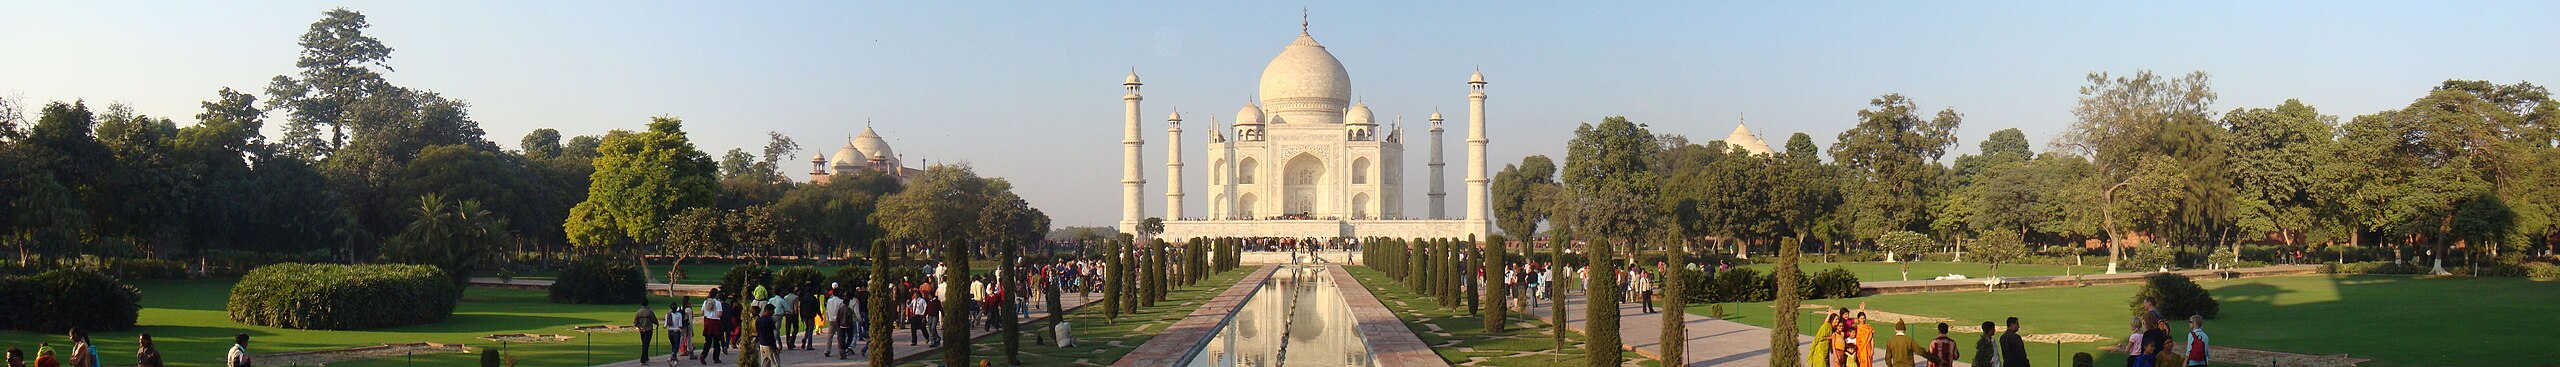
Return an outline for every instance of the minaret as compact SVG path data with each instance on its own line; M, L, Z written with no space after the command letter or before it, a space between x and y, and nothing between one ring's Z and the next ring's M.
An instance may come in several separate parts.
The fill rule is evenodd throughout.
M1430 134L1429 189L1428 195L1429 213L1431 219L1447 219L1445 198L1446 194L1445 187L1443 136L1445 130L1443 125L1444 119L1442 114L1435 110L1429 117Z
M1140 126L1141 101L1140 88L1142 84L1133 69L1124 82L1126 93L1123 98L1124 102L1124 177L1121 182L1124 190L1123 216L1120 226L1124 233L1136 233L1135 227L1144 218L1142 193L1144 184L1141 167L1143 142L1141 137Z
M1164 218L1168 220L1175 220L1183 217L1184 195L1182 181L1183 169L1181 143L1180 145L1182 131L1181 124L1182 118L1177 109L1168 118L1168 139L1167 182L1166 203L1167 207Z
M1488 197L1487 158L1485 148L1488 141L1486 135L1486 113L1484 88L1487 83L1479 70L1472 74L1468 83L1471 92L1468 97L1470 104L1469 138L1466 142L1468 146L1467 207L1466 220L1473 231L1480 234L1489 233Z

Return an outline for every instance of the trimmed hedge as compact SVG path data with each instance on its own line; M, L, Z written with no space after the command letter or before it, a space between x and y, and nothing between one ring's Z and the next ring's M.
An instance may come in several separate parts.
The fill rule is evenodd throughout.
M435 266L399 264L351 265L284 263L262 267L251 271L238 282L231 291L227 307L230 319L243 324L298 329L347 330L413 325L440 322L450 316L461 293L459 288Z
M1861 281L1851 272L1843 268L1835 267L1817 273L1808 278L1809 290L1806 297L1813 299L1842 298L1850 298L1858 296L1862 289Z
M132 330L138 318L141 296L139 290L122 283L116 278L94 270L78 269L62 269L42 272L31 276L14 276L0 277L0 304L11 310L0 315L8 328L49 333L60 333L75 327L92 331Z
M2538 279L2560 279L2560 265L2546 262L2531 262L2521 265L2525 270L2527 276Z
M720 288L726 291L730 299L737 299L736 296L743 295L750 295L755 287L771 284L773 279L773 273L765 267L757 264L739 264L729 269L721 278Z
M2218 301L2213 300L2209 292L2185 276L2174 273L2155 273L2146 277L2146 283L2129 302L2130 309L2138 316L2142 315L2142 305L2144 299L2156 299L2159 310L2163 317L2169 320L2183 320L2192 315L2200 315L2209 319L2217 317L2219 309Z
M1705 303L1744 302L1758 302L1774 300L1776 293L1776 273L1763 274L1755 270L1746 268L1733 268L1717 273L1711 277L1705 271L1689 270L1681 271L1688 284L1697 285L1687 296L1692 302ZM1861 289L1856 276L1841 268L1833 268L1816 275L1802 278L1807 280L1798 284L1798 293L1808 299L1849 298L1857 296Z
M575 304L635 304L645 302L647 293L645 278L636 264L632 261L602 257L589 257L572 261L561 271L553 284L548 288L549 298L552 303Z
M2414 262L2397 264L2383 261L2376 261L2372 262L2360 262L2340 264L2323 264L2320 268L2320 272L2331 274L2373 274L2396 275L2420 275L2429 273L2428 267L2418 265Z

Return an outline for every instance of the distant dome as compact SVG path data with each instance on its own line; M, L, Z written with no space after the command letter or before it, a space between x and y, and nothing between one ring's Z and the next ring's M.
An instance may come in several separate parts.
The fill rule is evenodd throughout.
M1482 84L1486 83L1486 82L1480 70L1477 70L1471 75L1469 83L1472 84ZM1134 84L1135 77L1133 73L1131 79Z
M1773 149L1768 145L1745 125L1738 124L1736 129L1724 139L1727 144L1738 147L1755 154L1771 154Z
M871 127L867 127L848 146L860 149L862 154L875 158L883 158L893 162L898 157L881 136L879 136Z
M1167 120L1172 121L1178 121L1182 120L1182 115L1177 111L1173 111L1167 118Z
M868 164L866 159L861 158L866 155L859 151L855 144L849 140L846 145L836 151L830 160L830 166L840 171L855 169L867 168Z
M1339 123L1350 96L1351 82L1342 63L1308 35L1302 33L1268 64L1260 80L1259 89L1263 105L1269 107L1272 113L1292 123Z
M1263 111L1256 105L1249 101L1237 112L1235 125L1254 125L1263 124Z

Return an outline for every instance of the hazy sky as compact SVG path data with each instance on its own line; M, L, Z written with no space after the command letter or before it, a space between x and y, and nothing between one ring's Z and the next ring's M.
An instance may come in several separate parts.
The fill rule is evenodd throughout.
M2016 127L2041 144L2065 127L2087 72L2210 72L2221 98L2216 108L2267 107L2294 97L2341 117L2400 107L2446 78L2560 83L2560 2L2137 2L1906 2L1803 5L1632 4L1572 2L817 2L757 3L509 1L372 2L368 1L176 2L26 1L0 15L0 94L40 101L125 102L145 114L188 120L222 86L260 93L271 76L293 73L299 35L328 8L349 7L370 17L369 33L393 47L391 81L465 100L492 140L508 147L533 128L551 127L571 136L641 128L651 115L682 116L697 145L716 156L729 148L759 148L768 130L790 135L803 145L799 157L835 150L869 119L909 162L970 162L981 174L1005 177L1061 225L1101 225L1117 220L1121 78L1134 66L1145 80L1149 216L1162 215L1163 117L1172 107L1186 111L1191 185L1206 183L1202 141L1208 113L1225 122L1256 90L1261 70L1297 33L1302 5L1312 14L1312 34L1347 65L1357 94L1383 118L1408 117L1408 209L1421 214L1427 156L1421 119L1437 107L1453 119L1449 156L1463 159L1465 76L1480 66L1489 80L1492 168L1534 153L1561 158L1562 144L1576 124L1616 114L1700 141L1723 138L1742 114L1773 146L1802 131L1828 146L1872 97L1898 91L1930 111L1952 107L1964 114L1962 153L1993 130ZM1452 212L1459 206L1463 162L1450 162ZM1198 186L1189 211L1205 212Z

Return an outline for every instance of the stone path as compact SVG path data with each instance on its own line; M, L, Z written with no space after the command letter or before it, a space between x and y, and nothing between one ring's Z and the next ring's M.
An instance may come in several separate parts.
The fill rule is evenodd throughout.
M1685 341L1686 366L1768 366L1771 329L1690 314L1683 314L1689 339ZM1665 313L1643 313L1639 303L1622 303L1619 308L1622 345L1645 358L1660 359L1661 323ZM1573 294L1566 297L1567 327L1577 331L1586 331L1583 294ZM1543 304L1530 310L1534 316L1553 322L1552 306ZM1799 335L1797 339L1799 354L1808 349L1812 337ZM1879 330L1878 343L1891 334L1889 330ZM1883 351L1877 350L1876 355L1883 356Z
M859 351L854 357L840 360L835 357L822 355L822 350L784 350L779 357L785 366L830 367L857 366L867 366ZM899 338L894 338L905 333L901 330L892 333L895 347L895 360L903 360L931 353L938 353L939 349L922 346L908 346ZM1098 293L1082 296L1072 293L1063 293L1060 298L1064 310L1070 311L1102 300L1102 295ZM1041 321L1047 315L1045 303L1034 302L1029 316L1021 320L1024 325L1032 325ZM641 366L639 359L599 365L610 367L628 367ZM969 340L993 335L996 330L980 328L972 331ZM735 365L736 358L734 349L723 357L723 362L709 365ZM661 354L649 359L649 365L665 366L667 355ZM678 366L701 366L706 365L688 358L679 358ZM946 345L970 345L969 341L946 337ZM827 340L825 334L813 338L824 350ZM664 339L662 334L656 342L663 348ZM1028 344L1033 342L1027 334L1022 342ZM1026 333L1034 331L1039 327L1025 327ZM517 280L516 283L524 283L530 280ZM655 289L664 289L662 284Z

